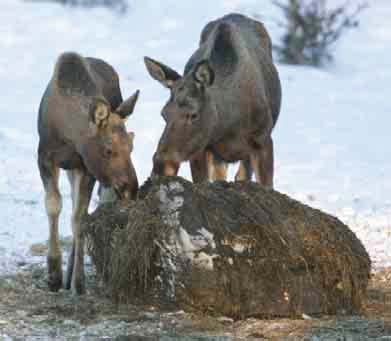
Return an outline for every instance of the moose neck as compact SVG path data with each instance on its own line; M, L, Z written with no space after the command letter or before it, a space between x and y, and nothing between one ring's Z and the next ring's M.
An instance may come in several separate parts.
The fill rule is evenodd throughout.
M210 97L213 98L213 109L215 118L212 124L211 135L211 143L216 143L220 141L222 137L227 135L231 131L237 131L240 124L240 117L236 113L240 111L237 105L238 100L235 100L231 94L230 89L224 88L224 84L217 79L215 84L210 88Z

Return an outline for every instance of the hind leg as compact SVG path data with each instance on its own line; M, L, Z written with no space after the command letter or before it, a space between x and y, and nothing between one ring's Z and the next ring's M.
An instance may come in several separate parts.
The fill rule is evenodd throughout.
M220 181L220 180L224 181L228 178L227 177L228 164L222 160L215 157L214 157L213 153L212 153L208 151L207 154L207 160L208 176L208 180L212 182L215 181Z
M83 294L85 290L84 277L84 235L81 229L81 223L82 219L88 212L88 208L95 182L95 179L84 171L76 169L67 172L71 186L72 200L73 205L72 214L72 219L73 241L72 250L68 264L67 273L66 287L72 289L73 294Z
M216 161L215 159L215 181L226 181L227 177L228 165L226 162L220 160Z
M235 176L235 181L251 181L253 172L249 158L248 160L244 160L240 161L239 168Z
M266 139L264 144L262 145L260 149L250 155L250 162L253 170L254 170L257 182L262 184L270 188L273 188L274 168L274 159L273 142L271 136Z
M59 238L59 224L58 226L59 217L62 207L62 199L59 191L58 184L60 169L55 166L53 161L49 159L47 155L43 155L43 153L39 153L38 160L38 164L41 178L45 191L45 204L49 227L49 247L47 259L48 277L48 286L51 291L58 291L62 286L62 282L63 278L62 273L62 256Z

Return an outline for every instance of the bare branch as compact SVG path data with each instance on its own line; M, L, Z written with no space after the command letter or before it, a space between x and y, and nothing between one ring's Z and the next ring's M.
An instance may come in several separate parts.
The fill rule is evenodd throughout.
M279 26L284 28L286 31L282 38L282 44L275 49L283 61L296 64L305 64L320 65L323 61L327 61L331 59L330 47L338 40L347 29L356 27L358 23L357 17L360 12L369 6L366 2L360 3L351 11L352 8L350 0L346 0L342 5L330 9L327 5L327 0L287 0L284 2L280 0L271 0L273 4L279 8L283 13L286 23L277 22Z

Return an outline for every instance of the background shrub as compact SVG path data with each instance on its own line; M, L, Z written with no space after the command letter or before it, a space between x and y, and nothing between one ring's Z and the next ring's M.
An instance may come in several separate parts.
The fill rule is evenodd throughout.
M74 6L91 7L89 8L96 7L104 7L109 8L121 14L125 13L128 9L129 5L127 0L27 0L33 2L55 2L60 3L67 6Z
M347 29L357 27L358 23L357 16L367 5L364 3L357 4L353 7L347 2L335 8L329 8L326 0L288 0L284 2L273 0L274 5L278 6L282 11L286 21L278 23L284 28L284 33L282 37L281 44L275 47L280 61L291 64L299 64L319 66L332 59L331 47L341 36Z

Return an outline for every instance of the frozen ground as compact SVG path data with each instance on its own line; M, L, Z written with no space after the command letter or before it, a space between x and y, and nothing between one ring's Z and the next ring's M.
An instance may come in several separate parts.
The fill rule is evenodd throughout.
M137 88L141 89L141 96L134 115L130 118L128 127L137 133L133 158L140 182L145 180L151 169L151 157L163 126L159 112L168 95L165 89L148 77L142 61L144 55L159 59L181 71L187 58L197 45L201 29L207 21L233 10L260 15L276 40L279 33L273 20L278 15L268 2L255 0L175 1L135 0L128 14L120 17L103 9L85 10L64 8L58 5L25 3L17 0L2 0L0 6L0 91L0 273L12 271L21 263L34 260L27 254L30 245L47 239L48 234L43 202L43 193L36 165L36 148L37 144L36 119L40 98L49 79L57 56L63 51L73 50L85 55L101 57L111 63L119 72L124 96L130 95ZM361 15L361 27L346 34L336 47L336 62L324 70L278 65L283 85L283 104L280 120L274 133L276 156L276 189L336 215L349 224L362 240L370 253L375 269L391 266L391 158L390 149L391 104L390 100L391 64L389 54L391 47L391 4L389 0L377 0ZM65 178L62 182L64 205L61 221L61 234L70 235L69 219L70 209L69 191ZM189 177L188 166L183 166L182 175Z

